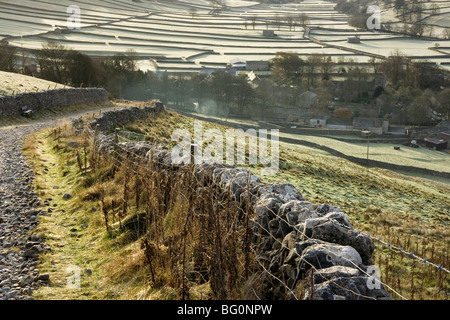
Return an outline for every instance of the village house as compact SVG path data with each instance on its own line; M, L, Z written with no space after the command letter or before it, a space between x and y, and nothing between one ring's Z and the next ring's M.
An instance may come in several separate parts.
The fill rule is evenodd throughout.
M426 146L435 150L444 150L448 149L448 142L450 139L450 134L444 133L442 132L437 135L433 137L429 137L425 138L424 139Z

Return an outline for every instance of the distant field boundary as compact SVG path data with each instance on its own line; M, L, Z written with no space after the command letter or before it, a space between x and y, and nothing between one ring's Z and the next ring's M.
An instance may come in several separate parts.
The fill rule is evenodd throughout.
M21 114L24 110L30 110L34 112L43 109L55 107L62 107L74 104L105 101L109 100L107 91L102 88L64 88L62 89L55 89L38 92L22 93L15 95L8 95L0 97L0 117L17 115Z
M294 144L298 144L328 152L333 155L347 160L354 163L367 167L377 167L383 169L408 172L440 177L450 179L450 172L445 172L418 167L394 164L376 160L361 158L350 156L327 146L304 140L284 137L279 137L279 141ZM215 119L211 119L207 117L203 117L176 110L174 110L175 112L197 119L231 127L246 129L254 128L254 126L233 123Z
M347 155L343 153L329 147L312 142L304 140L300 140L289 138L280 137L279 140L285 142L295 144L299 144L318 149L325 151L335 156L340 157L357 164L368 167L376 167L384 169L422 174L441 177L448 179L450 179L450 172L444 172L423 168L411 166L400 165L369 159L369 160L352 156Z

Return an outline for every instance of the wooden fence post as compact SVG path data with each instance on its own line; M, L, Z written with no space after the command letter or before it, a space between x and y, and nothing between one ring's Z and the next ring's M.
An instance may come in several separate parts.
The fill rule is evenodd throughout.
M197 151L197 144L191 144L190 154L191 154L190 164L193 165L195 164L195 159Z
M119 137L118 133L120 129L119 128L115 128L114 143L114 160L115 158L114 171L115 171L119 169L120 159L118 143L119 143Z

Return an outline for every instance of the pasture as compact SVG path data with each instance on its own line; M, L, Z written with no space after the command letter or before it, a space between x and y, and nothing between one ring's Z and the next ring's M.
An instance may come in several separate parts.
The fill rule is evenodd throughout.
M450 172L450 155L423 147L417 149L400 145L400 150L395 150L393 146L399 146L398 144L388 143L374 143L369 141L369 160L375 160L388 163L405 166L410 166L429 169L435 171ZM334 149L348 156L351 156L362 159L367 159L367 140L363 139L359 143L340 141L332 138L316 136L309 136L284 133L280 133L280 137L284 137L308 141Z

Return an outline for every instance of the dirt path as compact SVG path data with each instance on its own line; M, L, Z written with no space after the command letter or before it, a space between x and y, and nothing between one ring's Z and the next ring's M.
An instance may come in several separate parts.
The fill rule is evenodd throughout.
M41 210L44 201L52 201L48 199L40 199L33 186L34 178L33 172L22 152L23 143L26 136L41 129L57 125L59 121L83 114L92 113L96 109L64 115L58 119L41 120L27 125L15 126L0 128L0 300L15 299L32 299L31 294L41 285L49 281L49 274L39 274L38 267L38 255L45 250L51 250L39 236L31 235L31 231L38 225L38 219L40 215L48 215L47 211Z
M39 274L37 269L38 255L42 250L50 250L42 243L40 238L28 233L38 224L38 216L47 212L39 210L42 201L33 190L33 173L21 151L23 140L25 136L46 126L46 124L40 124L14 128L6 130L0 130L0 299L29 299L32 292L43 282L48 280L48 274Z

